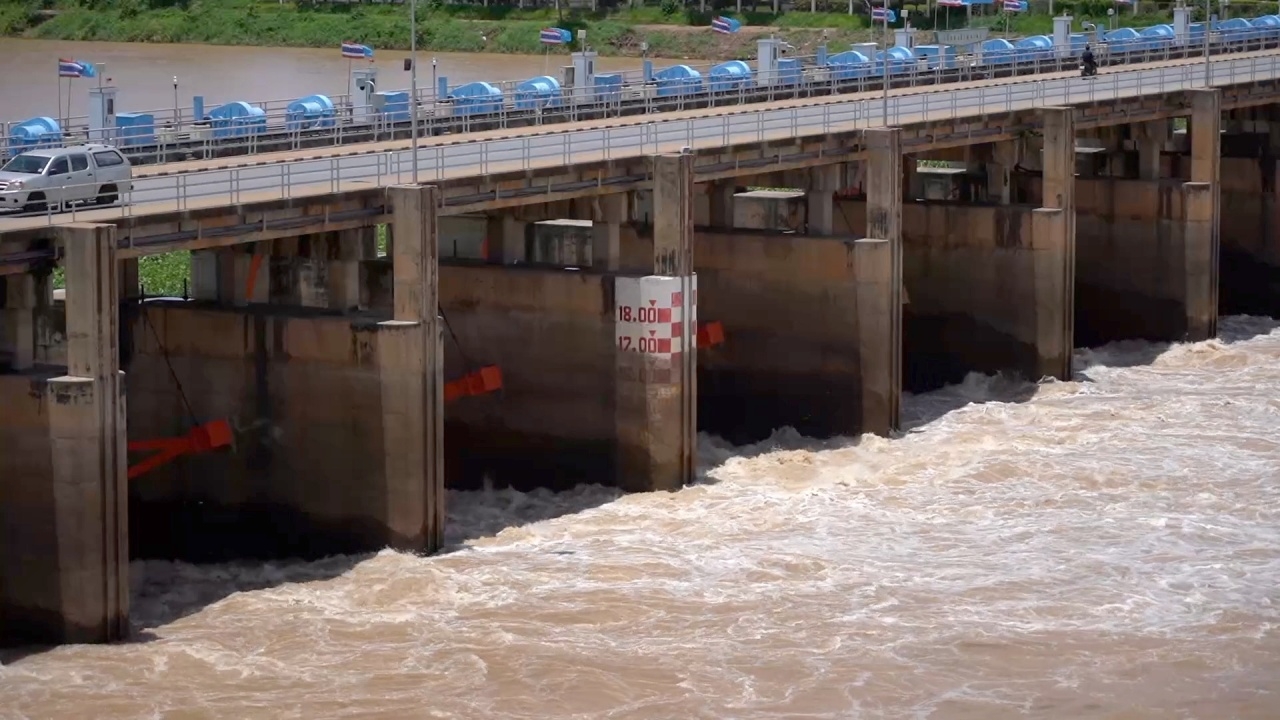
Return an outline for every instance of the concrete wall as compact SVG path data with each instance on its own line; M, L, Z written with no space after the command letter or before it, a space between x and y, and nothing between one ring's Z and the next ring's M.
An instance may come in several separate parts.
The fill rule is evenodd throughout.
M1034 208L1027 206L981 206L913 201L903 204L903 280L907 301L904 314L904 387L915 392L962 380L968 372L1018 371L1028 375L1038 375L1036 341L1040 321L1034 311L1038 280L1034 238L1031 230ZM861 237L866 227L866 201L844 199L836 201L835 226L839 231Z
M1245 313L1275 316L1280 314L1280 222L1276 200L1276 181L1280 174L1280 164L1273 158L1225 158L1221 158L1221 250L1220 313L1225 314Z
M1037 375L1036 323L1037 287L1036 257L1032 234L1032 208L1027 206L972 206L914 203L903 206L904 259L903 274L910 301L904 315L905 384L912 390L958 381L968 372L1016 371L1028 376Z
M698 274L699 317L721 321L730 337L724 345L698 352L698 428L740 444L766 438L774 429L788 425L809 436L856 435L862 425L861 382L857 312L859 290L854 260L855 240L740 231L725 233L698 231L695 242L695 267Z
M189 457L135 479L130 484L131 544L135 556L169 556L201 561L237 557L319 556L332 553L372 550L397 542L385 525L391 499L384 477L384 437L378 364L379 325L345 318L261 308L245 313L210 307L151 303L134 324L135 352L127 372L129 440L179 436L189 429L191 421L165 359L164 349L198 423L226 417L253 429L238 437L235 450Z
M49 627L61 622L52 609L62 606L58 564L58 545L51 449L45 383L50 374L1 374L0 377L0 473L0 567L0 645L47 638Z
M445 265L439 268L439 301L448 324L444 332L445 381L453 380L487 364L501 367L505 383L501 393L461 398L445 406L446 477L451 488L479 488L486 477L497 486L567 488L579 483L613 484L615 475L615 362L613 276L593 273L521 266ZM390 304L386 263L373 264L375 307Z
M1078 346L1093 346L1116 340L1134 338L1158 341L1181 339L1187 331L1185 297L1188 272L1186 252L1183 243L1183 194L1181 181L1155 181L1102 178L1077 180L1076 332Z

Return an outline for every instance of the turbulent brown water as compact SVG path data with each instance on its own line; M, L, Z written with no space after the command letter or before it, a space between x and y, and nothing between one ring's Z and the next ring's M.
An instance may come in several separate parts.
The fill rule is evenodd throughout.
M203 566L149 561L133 565L135 643L108 647L70 646L6 660L0 671L0 718L938 718L1280 718L1280 331L1272 320L1225 318L1222 340L1168 348L1136 343L1078 352L1076 381L1033 386L984 376L907 401L911 429L898 439L816 442L782 431L760 446L734 448L703 438L704 482L676 493L626 496L595 486L561 494L500 492L456 494L450 510L453 551L427 559L390 552L307 563Z

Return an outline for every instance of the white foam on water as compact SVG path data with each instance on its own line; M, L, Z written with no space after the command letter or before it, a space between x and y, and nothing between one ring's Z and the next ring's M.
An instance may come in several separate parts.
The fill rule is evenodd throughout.
M230 564L134 563L134 621L146 642L120 646L62 648L10 662L0 670L0 717L849 718L1276 718L1280 712L1280 534L1280 334L1270 319L1226 318L1219 341L1164 347L1129 342L1077 353L1074 379L1035 385L977 374L941 391L907 398L901 437L812 440L785 428L752 447L732 447L715 437L700 437L701 482L679 492L625 496L592 484L563 493L494 490L451 494L449 552L429 559L392 552L307 563Z

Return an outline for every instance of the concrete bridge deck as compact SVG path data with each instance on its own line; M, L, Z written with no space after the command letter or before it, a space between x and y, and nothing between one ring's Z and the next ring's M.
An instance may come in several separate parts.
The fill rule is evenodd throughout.
M584 192L584 186L644 181L635 177L599 170L652 154L689 148L700 151L830 137L868 127L895 126L920 130L905 143L921 150L949 144L962 145L1007 131L999 125L1012 114L1048 105L1076 106L1161 95L1204 85L1204 60L1186 59L1135 69L1117 69L1090 80L1066 72L1028 82L996 80L921 90L896 91L888 97L887 116L882 98L867 95L789 101L761 107L738 107L664 115L660 118L627 118L608 124L565 125L525 132L480 134L462 141L426 140L418 151L419 182L444 183L446 213L479 209L486 199L536 202L538 197L561 192ZM369 152L343 152L315 159L299 159L289 152L269 162L265 156L249 166L200 170L200 162L168 175L141 175L123 207L0 219L0 235L75 222L115 222L133 226L151 216L209 208L355 192L412 181L412 159L403 141ZM1234 89L1224 100L1227 107L1267 102L1266 93L1243 87L1280 78L1280 50L1214 58L1210 74L1214 86ZM953 122L982 117L980 122ZM1088 126L1089 112L1080 119Z

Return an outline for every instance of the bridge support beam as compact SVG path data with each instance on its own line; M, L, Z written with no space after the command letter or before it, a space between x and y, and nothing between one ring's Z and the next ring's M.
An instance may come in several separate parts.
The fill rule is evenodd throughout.
M1018 141L1014 140L1009 140L989 144L988 158L985 162L987 181L987 198L991 202L1007 205L1012 201L1012 172L1017 163Z
M42 419L32 423L10 418L0 429L6 441L0 461L4 482L0 484L0 527L8 541L0 558L0 641L59 643L107 642L128 634L129 593L128 570L128 518L123 377L119 367L118 324L119 270L115 259L115 226L74 224L64 226L66 282L67 374L37 381L44 393L21 402L5 402L6 414L35 409ZM7 448L12 437L25 441L21 448ZM12 376L2 376L0 392L7 391Z
M844 173L844 166L840 164L816 166L810 170L810 182L806 197L807 203L807 220L808 234L827 236L833 234L835 221L834 208L835 193L841 189Z
M1045 108L1042 112L1044 118L1043 189L1042 208L1032 214L1030 245L1032 257L1032 300L1026 308L1035 314L1027 338L1035 347L1034 367L1024 369L1031 378L1052 377L1062 380L1071 378L1074 335L1076 216L1075 142L1074 111L1070 108Z
M902 384L903 240L902 236L903 160L901 128L878 128L865 130L864 141L868 149L867 198L867 239L855 245L854 261L858 284L855 312L858 331L858 356L863 432L886 434L899 428Z
M733 180L707 183L709 202L709 226L718 229L730 229L734 227L735 215L734 200L737 188Z
M695 480L697 418L696 279L693 273L693 155L656 155L652 160L654 182L653 201L654 207L652 273L642 277L617 277L615 283L615 336L617 340L615 375L615 411L618 486L631 491L673 490Z
M415 186L390 187L396 242L392 259L393 295L393 319L379 324L378 361L381 384L385 490L387 502L385 520L391 545L405 549L433 551L443 546L445 509L443 426L443 364L439 318L438 213L441 200L437 186Z
M1138 167L1138 179L1155 181L1162 177L1162 154L1165 143L1169 140L1170 122L1166 119L1138 123L1134 132L1137 149Z
M489 216L486 237L486 256L489 263L511 265L526 261L526 241L528 225L511 214L498 214Z
M621 228L628 220L628 196L625 192L598 197L599 211L593 219L592 234L591 268L600 272L617 272L620 266L622 250Z
M30 274L6 276L5 281L3 336L0 340L10 353L10 369L17 371L30 369L37 360L37 307L48 304L47 296L44 303L39 302L41 294L48 295L48 279L40 279Z
M1221 92L1216 89L1192 90L1191 147L1191 182L1183 185L1183 247L1185 262L1185 288L1183 293L1187 341L1200 341L1217 335L1219 254L1221 132Z

